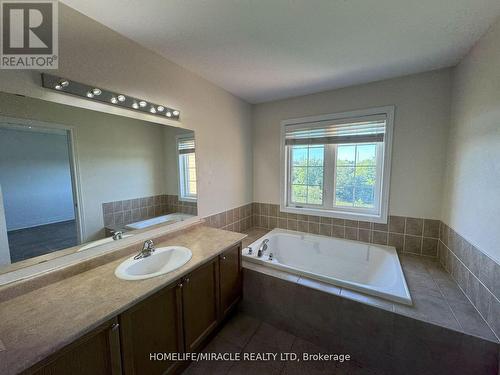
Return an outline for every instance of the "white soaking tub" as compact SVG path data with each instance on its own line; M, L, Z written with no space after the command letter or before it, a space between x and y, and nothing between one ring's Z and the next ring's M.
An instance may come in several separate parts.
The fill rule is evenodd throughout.
M151 226L163 223L167 224L171 224L177 222L186 220L195 216L193 215L181 213L171 213L173 214L168 214L137 222L125 225L125 228L131 230L142 229Z
M404 304L411 305L412 301L400 263L397 253L394 247L370 244L360 242L280 229L275 229L251 244L252 252L250 256L248 247L242 250L243 260L252 262L332 284L343 288L350 289ZM259 247L265 239L269 240L267 249L262 257L257 256ZM274 259L269 260L271 252Z

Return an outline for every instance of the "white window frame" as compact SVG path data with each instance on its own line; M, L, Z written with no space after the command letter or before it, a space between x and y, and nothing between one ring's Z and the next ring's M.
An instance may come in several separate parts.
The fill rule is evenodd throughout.
M281 122L281 157L280 190L281 197L280 202L280 209L284 212L356 220L369 221L379 223L387 223L389 207L390 180L391 170L394 117L395 106L385 106L365 109L285 120ZM364 208L334 206L333 201L336 186L335 175L337 145L325 145L325 157L324 165L335 165L333 171L325 168L323 180L323 205L300 204L296 205L290 202L291 175L290 171L291 167L290 159L291 147L285 147L285 132L287 127L293 126L310 125L317 122L320 127L322 122L341 119L358 118L364 116L371 116L385 114L387 119L384 140L377 148L377 176L381 177L376 186L374 209ZM325 189L325 185L329 180L333 183ZM332 209L325 209L324 206L333 207ZM328 157L334 159L327 162Z
M195 196L185 194L186 190L185 171L185 167L182 162L180 157L181 155L179 152L179 142L186 139L194 139L194 137L190 135L189 136L183 135L177 135L176 138L176 153L178 172L178 181L179 195L178 199L181 201L192 202L197 202L197 195ZM196 174L198 178L197 170L198 166L197 161L194 162L196 163ZM195 160L196 160L196 151L195 153Z

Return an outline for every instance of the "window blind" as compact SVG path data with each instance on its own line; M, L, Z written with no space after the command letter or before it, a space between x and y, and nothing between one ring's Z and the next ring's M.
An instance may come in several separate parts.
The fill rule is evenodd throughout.
M357 118L330 120L313 123L309 123L289 125L285 126L285 144L288 145L341 144L353 143L376 142L384 142L387 120L387 115L375 115Z
M195 142L194 138L187 138L183 139L179 139L178 142L178 148L179 154L185 154L194 153L195 151Z

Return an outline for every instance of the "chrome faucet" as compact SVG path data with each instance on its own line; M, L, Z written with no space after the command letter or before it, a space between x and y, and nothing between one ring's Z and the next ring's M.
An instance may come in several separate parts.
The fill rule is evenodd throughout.
M114 241L115 240L119 240L123 238L123 232L119 231L115 231L117 232L114 232L112 237Z
M148 257L155 251L154 243L152 240L148 240L144 242L143 248L133 259L135 260Z
M269 241L269 239L264 239L259 247L257 255L259 258L263 256L264 252L268 249L268 245L267 244Z

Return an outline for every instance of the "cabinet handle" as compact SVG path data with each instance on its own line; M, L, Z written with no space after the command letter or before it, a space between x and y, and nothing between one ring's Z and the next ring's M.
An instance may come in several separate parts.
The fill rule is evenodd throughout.
M179 283L178 286L180 288L184 287L183 286L183 283Z
M223 260L226 260L226 256L221 256L222 261Z
M189 283L190 279L188 276L186 279L185 277L185 283Z
M110 328L111 331L116 331L119 327L119 323L113 323Z

